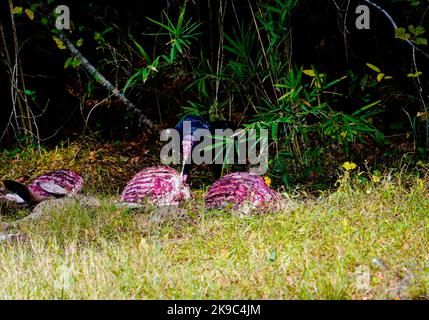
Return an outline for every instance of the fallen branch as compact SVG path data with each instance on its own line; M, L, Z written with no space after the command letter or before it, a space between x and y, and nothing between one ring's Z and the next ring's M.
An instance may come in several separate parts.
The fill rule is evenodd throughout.
M112 92L112 94L126 106L129 111L136 113L139 117L139 122L151 127L153 126L153 122L143 114L143 112L139 109L122 93L109 81L86 59L76 47L68 38L65 33L60 31L58 34L59 37L74 56L78 59L81 64L90 75L100 84L108 90Z

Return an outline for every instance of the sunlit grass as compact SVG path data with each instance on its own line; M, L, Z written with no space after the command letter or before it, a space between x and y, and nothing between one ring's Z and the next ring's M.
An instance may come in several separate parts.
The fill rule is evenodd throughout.
M113 208L111 198L103 199L101 208L88 209L72 203L61 212L46 212L50 218L21 226L20 230L28 236L26 241L0 244L0 298L147 299L178 298L183 299L392 299L403 298L420 299L429 297L429 237L428 222L429 202L426 182L415 180L402 187L401 182L369 183L364 187L338 191L312 200L296 199L290 211L243 217L227 212L205 210L200 196L184 206L176 217L172 216L162 219L153 219L161 214L156 210L133 211ZM367 271L368 282L362 287L358 285L357 272L362 269Z
M361 172L356 167L343 170L335 190L323 191L319 197L309 196L303 188L289 192L290 204L286 210L260 215L243 216L227 211L206 211L203 201L204 190L193 190L194 199L178 209L167 212L152 208L136 211L116 208L113 204L126 180L141 168L155 162L149 157L134 158L140 151L134 149L136 145L84 145L80 143L48 151L22 150L17 152L5 151L0 158L0 178L16 178L25 174L33 176L51 169L68 168L83 173L86 182L84 192L101 199L101 207L86 208L74 200L63 207L47 209L43 219L21 224L9 232L25 234L25 240L0 242L0 298L27 299L86 299L160 299L165 298L196 299L429 299L429 213L428 179L422 174L398 172L392 176L388 174ZM28 213L21 211L12 216L0 215L0 222L21 218Z

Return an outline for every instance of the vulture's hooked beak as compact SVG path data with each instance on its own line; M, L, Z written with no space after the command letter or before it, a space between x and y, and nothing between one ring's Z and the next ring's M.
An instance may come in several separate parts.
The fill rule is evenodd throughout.
M182 169L181 173L182 181L186 181L187 176L185 174L184 176L184 171L185 165L187 161L190 157L192 152L193 139L191 135L186 135L183 139L182 143L183 151L183 160Z

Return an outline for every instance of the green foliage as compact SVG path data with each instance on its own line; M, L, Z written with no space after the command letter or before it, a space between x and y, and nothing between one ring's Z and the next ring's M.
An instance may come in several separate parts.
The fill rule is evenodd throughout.
M308 167L318 167L321 163L321 146L336 143L343 147L345 154L349 152L350 145L365 136L380 137L381 135L373 126L371 117L379 112L376 106L380 101L362 101L362 106L355 105L350 113L335 110L335 106L342 96L337 90L337 86L348 77L344 76L332 80L328 74L319 72L314 68L306 70L293 65L290 60L290 56L288 20L293 9L297 5L297 1L276 1L272 3L259 2L251 7L252 24L245 26L243 22L238 20L231 34L225 33L221 42L225 55L222 59L216 61L216 65L205 62L194 67L195 81L186 88L199 100L192 101L191 107L185 106L183 111L198 114L208 114L211 119L226 119L225 114L233 112L241 113L241 117L245 118L243 125L246 130L257 129L267 129L270 134L270 151L274 158L270 162L273 175L288 184L290 174L299 177ZM392 78L382 73L378 68L377 80ZM232 148L226 140L225 149ZM315 145L314 140L325 141ZM201 57L201 61L208 60Z
M191 19L187 20L185 15L186 11L186 4L181 9L176 25L166 12L163 13L164 17L167 21L167 24L150 18L146 18L160 27L167 32L160 32L151 35L160 36L167 36L171 39L167 44L171 47L169 55L162 54L153 58L148 54L144 47L131 37L131 39L137 49L138 52L145 62L145 67L138 69L127 81L124 87L124 92L131 87L135 86L141 80L143 84L148 80L150 76L157 72L159 68L167 67L169 65L173 64L179 53L180 54L184 54L187 49L191 46L191 41L196 39L199 34L197 30L200 25L200 23L191 22ZM160 57L164 59L164 63L160 61Z
M424 27L420 26L414 27L413 25L409 25L408 28L408 32L406 32L406 29L401 27L396 29L395 32L395 37L402 40L409 40L415 44L418 45L423 45L427 46L427 39L420 36L425 33L425 31Z
M150 18L146 18L160 27L167 32L159 32L154 35L161 36L169 36L170 40L167 44L171 47L169 56L163 55L162 56L167 62L172 64L178 54L183 54L185 49L189 48L192 40L195 40L200 33L197 32L197 30L202 23L191 22L191 19L187 20L185 17L186 9L186 4L180 9L180 14L175 24L165 11L164 13L164 17L167 21L167 24Z
M274 177L288 185L291 178L299 181L311 172L323 172L322 167L337 158L353 156L355 146L382 140L382 135L376 128L380 123L378 113L395 103L407 113L407 118L415 136L427 128L428 112L425 103L426 95L426 75L421 52L427 44L425 36L426 21L415 15L401 22L405 27L395 29L395 37L417 47L415 65L410 69L410 61L398 60L397 70L381 62L376 49L353 70L338 70L310 67L311 61L303 66L295 64L292 54L291 15L301 2L297 0L249 1L238 7L234 1L210 1L212 11L206 16L205 8L197 2L187 2L180 8L176 2L163 11L163 5L159 5L159 11L146 19L138 19L131 13L125 19L118 10L90 2L72 15L70 39L88 60L111 82L154 119L159 114L159 120L173 122L173 117L180 113L206 116L212 120L228 120L247 129L267 129L269 133L270 165ZM81 70L79 60L71 56L53 24L56 15L53 10L58 1L38 1L13 8L14 16L21 26L39 24L38 30L51 41L50 53L64 60L64 68L71 77L66 77L68 91L78 98L86 129L93 125L98 130L106 130L103 121L97 118L92 125L88 116L96 117L106 112L91 112L105 100L108 104L112 100L100 95L98 84ZM38 128L30 122L31 112L41 110L35 103L40 94L36 85L25 86L18 83L17 92L22 108L16 123L23 129L16 135L25 136ZM425 8L425 3L416 0L393 1L413 13ZM418 87L421 97L412 96L400 82L404 80ZM408 122L396 120L389 128L407 130ZM121 120L133 126L132 112L122 112ZM225 141L225 148L232 148L233 141ZM78 15L90 13L84 20ZM86 26L78 21L94 22ZM14 56L12 50L3 56ZM33 41L26 41L25 45L33 45ZM29 144L35 139L27 139ZM133 20L132 24L123 23ZM154 109L157 104L159 113Z
M81 62L80 60L74 57L71 57L67 59L64 65L64 67L65 69L70 67L73 68L78 68L80 66Z

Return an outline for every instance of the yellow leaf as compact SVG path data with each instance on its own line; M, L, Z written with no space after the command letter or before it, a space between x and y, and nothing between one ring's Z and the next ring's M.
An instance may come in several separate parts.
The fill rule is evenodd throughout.
M312 107L310 103L304 99L302 98L300 98L301 102L302 102L308 107Z
M342 166L343 166L343 167L346 171L353 170L356 168L356 164L352 162L344 162Z
M377 82L380 82L383 78L385 75L384 73L379 73L377 76Z
M374 71L378 73L382 72L381 71L379 68L372 64L368 63L366 63L367 66Z
M33 20L34 18L34 12L30 9L26 8L28 9L25 9L25 13L30 20Z
M316 77L316 76L315 72L311 69L307 69L309 70L303 70L303 73L311 77Z
M14 7L12 11L13 14L21 14L23 10L23 8L21 7Z
M414 78L418 77L423 73L419 71L418 71L414 73L409 73L408 72L407 77Z
M424 121L428 119L429 117L427 116L429 116L428 112L418 112L417 115L417 117L421 118L422 121Z
M59 38L55 36L53 36L53 40L54 40L58 48L62 50L66 49L66 47L60 38Z
M272 181L271 180L268 176L264 176L264 180L266 185L269 187L270 187Z
M385 76L384 78L385 80L392 79L392 76Z
M321 88L321 85L319 81L315 78L313 79L315 80L314 83L315 87L320 88Z
M381 178L379 176L373 175L372 177L372 181L376 183L380 182Z

